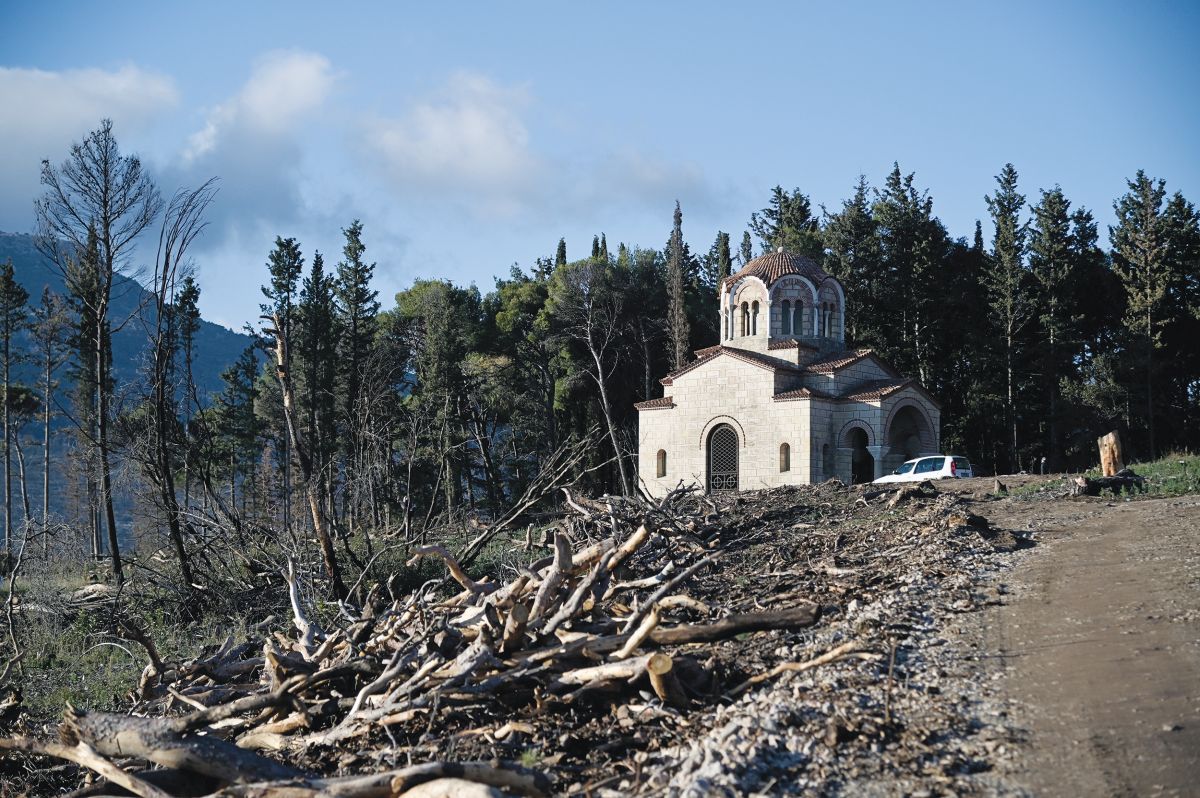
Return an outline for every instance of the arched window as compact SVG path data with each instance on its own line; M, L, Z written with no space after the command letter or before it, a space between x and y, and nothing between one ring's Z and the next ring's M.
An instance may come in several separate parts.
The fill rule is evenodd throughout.
M667 455L665 451L660 449L657 453L656 460L656 477L661 478L666 476L666 471Z
M751 320L751 335L757 335L757 325L759 314L759 303L756 301L752 303Z
M786 472L790 471L790 445L787 443L781 443L779 451L779 472Z
M746 301L741 304L741 317L740 336L746 336L750 334L750 314L749 305Z
M803 306L798 300L793 307L790 322L792 332L798 335L803 335Z
M730 315L728 309L727 309L722 312L723 327L722 340L728 340L730 337Z
M785 335L791 334L793 329L792 324L792 317L791 302L788 300L783 300L782 304L781 323L781 333Z
M827 308L826 303L821 303L819 309L818 324L817 335L823 337L827 335L827 330L826 326L827 322Z

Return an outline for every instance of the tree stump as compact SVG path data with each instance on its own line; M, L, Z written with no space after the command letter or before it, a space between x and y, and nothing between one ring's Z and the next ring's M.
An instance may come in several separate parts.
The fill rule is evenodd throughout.
M1121 444L1118 432L1115 430L1098 439L1102 473L1103 477L1112 477L1124 468Z

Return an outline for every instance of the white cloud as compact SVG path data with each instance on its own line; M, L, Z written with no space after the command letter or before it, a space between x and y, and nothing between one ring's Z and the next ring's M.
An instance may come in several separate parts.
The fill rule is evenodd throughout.
M269 137L285 136L299 120L321 107L329 94L335 79L329 60L320 54L298 51L281 51L266 54L258 60L250 77L236 95L210 112L204 128L190 136L183 155L185 161L189 162L211 152L227 137L248 134Z
M365 125L365 145L374 156L381 158L388 172L404 185L429 191L459 194L472 191L490 210L515 211L534 184L543 166L530 149L530 136L521 112L530 104L526 89L502 86L483 75L463 72L453 76L446 87L434 97L414 105L403 117L395 119L371 119Z
M56 162L65 157L71 143L80 140L104 118L113 118L120 141L128 142L127 133L141 131L178 102L178 93L171 78L128 65L112 71L91 68L53 72L34 69L0 67L0 107L6 110L0 117L0 169L0 228L27 230L32 220L32 202L39 192L40 161L46 159Z

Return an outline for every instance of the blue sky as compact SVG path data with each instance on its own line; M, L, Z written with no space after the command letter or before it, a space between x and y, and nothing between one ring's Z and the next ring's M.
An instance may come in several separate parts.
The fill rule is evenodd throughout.
M527 267L565 235L571 256L586 255L593 235L659 248L667 240L675 199L683 203L685 237L696 251L706 251L719 229L739 236L774 184L799 188L833 210L849 193L859 173L878 186L895 161L934 197L935 210L955 236L969 236L1004 162L1016 164L1027 197L1055 184L1107 224L1112 202L1139 167L1200 202L1200 3L603 3L313 4L295 3L40 3L0 5L0 230L29 231L40 159L63 160L69 145L109 115L124 149L141 154L166 192L217 175L222 184L207 233L194 249L206 316L236 328L256 315L266 257L275 235L293 236L334 263L340 256L341 228L359 217L384 300L419 277L443 277L487 289L515 263Z

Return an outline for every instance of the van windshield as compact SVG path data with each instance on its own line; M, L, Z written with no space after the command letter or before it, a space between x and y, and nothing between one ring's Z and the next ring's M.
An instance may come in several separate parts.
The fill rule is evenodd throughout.
M911 461L903 464L892 473L899 475L909 473L913 468L915 464L915 461Z

